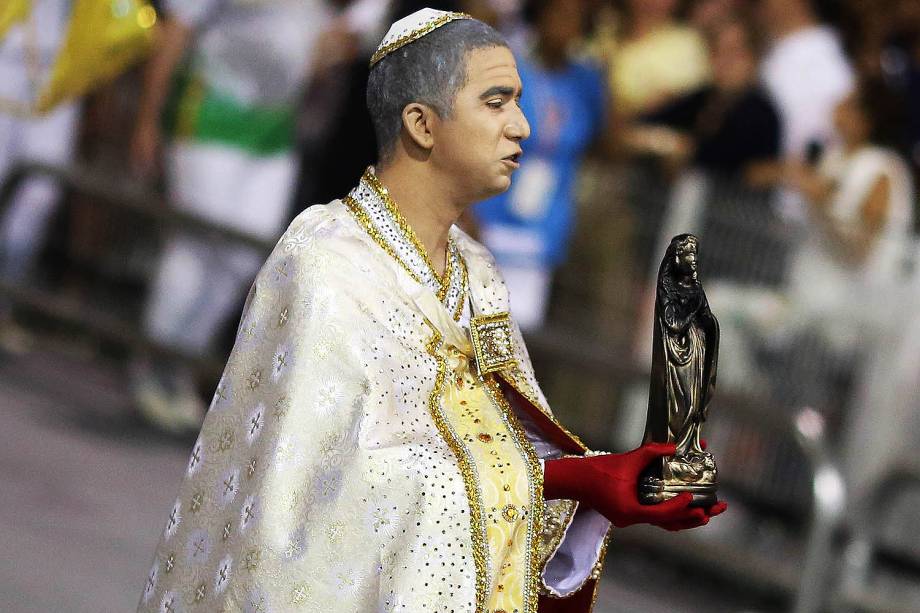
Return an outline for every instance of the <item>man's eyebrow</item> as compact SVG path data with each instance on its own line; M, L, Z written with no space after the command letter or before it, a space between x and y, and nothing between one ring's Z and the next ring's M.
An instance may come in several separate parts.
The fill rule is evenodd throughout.
M509 97L514 96L515 92L515 88L508 86L493 86L488 89L480 95L480 99L485 99L493 96L498 95Z

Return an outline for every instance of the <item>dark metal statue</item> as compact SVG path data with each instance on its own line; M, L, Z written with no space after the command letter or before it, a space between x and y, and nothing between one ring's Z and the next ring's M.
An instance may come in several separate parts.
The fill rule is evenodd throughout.
M681 234L672 239L659 269L655 307L655 324L651 379L645 442L675 443L676 454L655 463L640 484L640 498L647 503L657 503L685 492L694 493L694 503L704 506L716 503L717 471L712 455L703 449L700 442L702 424L706 419L716 380L719 334L718 322L711 312L704 292L698 278L698 239L691 234Z

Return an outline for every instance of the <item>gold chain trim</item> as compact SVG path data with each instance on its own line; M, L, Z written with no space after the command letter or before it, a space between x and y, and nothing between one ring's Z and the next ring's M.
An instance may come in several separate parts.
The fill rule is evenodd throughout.
M476 573L476 613L485 613L485 604L487 592L487 573L486 536L478 484L473 465L468 453L445 419L440 410L440 398L447 371L446 359L437 352L443 337L432 324L426 321L433 335L426 346L426 351L437 361L437 372L435 385L429 397L429 411L440 434L456 457L464 483L470 508L471 537L473 550L473 556Z
M485 388L505 417L516 445L522 454L530 472L530 493L531 513L528 521L527 542L527 552L528 564L525 597L525 612L537 613L538 606L541 570L542 566L538 550L538 542L542 536L542 529L544 508L543 491L543 474L539 459L533 445L529 442L517 417L501 390L500 386L493 376L485 378Z
M415 41L451 21L461 19L472 19L471 15L460 12L451 12L437 18L420 28L410 32L400 37L388 44L377 49L371 58L369 65L372 67L386 55L405 45Z

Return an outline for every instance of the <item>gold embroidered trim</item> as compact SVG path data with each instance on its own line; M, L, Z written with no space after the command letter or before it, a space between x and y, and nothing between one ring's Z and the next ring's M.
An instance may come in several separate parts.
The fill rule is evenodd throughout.
M540 558L537 554L537 541L541 538L544 508L543 491L543 474L535 448L526 437L524 430L494 377L486 377L485 387L505 418L513 439L524 458L530 473L530 515L528 519L527 542L527 555L528 559L525 598L525 612L537 613L538 609L539 590L541 582L541 567Z
M561 600L569 597L576 592L582 589L588 581L593 579L595 582L592 595L592 600L588 612L589 613L593 610L595 604L598 596L598 591L599 579L603 571L603 568L612 531L612 526L605 536L598 553L598 557L591 571L585 578L578 587L574 588L570 594L566 596L560 596L550 591L541 578L541 594L552 599Z
M439 288L437 294L438 300L443 303L446 297L452 280L454 264L454 259L457 253L452 249L453 245L449 242L446 252L445 267L442 277L439 278ZM430 267L431 264L428 260L427 255L422 254ZM414 238L410 236L410 241Z
M444 304L454 284L457 270L462 271L460 278L456 281L460 283L459 298L454 314L454 319L459 321L469 284L466 263L453 237L449 238L446 250L445 267L443 275L437 275L427 252L390 197L389 193L369 167L363 175L362 179L383 204L385 214L389 216L408 243L407 248L414 250L437 284L436 296ZM418 284L426 285L422 272L417 270L402 258L361 203L351 194L342 199L348 209L373 240L403 267Z
M610 528L603 542L598 558L598 560L592 572L591 577L595 579L594 590L590 607L589 608L589 613L594 609L599 593L599 579L602 574L608 547L612 532L612 528Z
M471 15L461 12L452 12L443 15L421 27L402 36L390 43L377 49L371 58L369 65L372 67L384 57L395 50L420 38L451 21L461 19L472 19Z
M429 397L429 411L440 434L456 457L464 483L470 508L471 537L473 550L473 556L476 573L476 613L485 613L485 605L488 587L487 582L486 528L484 524L479 484L468 452L445 419L440 410L440 398L446 376L447 366L446 359L436 352L442 341L442 336L432 324L425 320L432 332L432 336L426 346L426 351L437 361L437 373L434 388Z

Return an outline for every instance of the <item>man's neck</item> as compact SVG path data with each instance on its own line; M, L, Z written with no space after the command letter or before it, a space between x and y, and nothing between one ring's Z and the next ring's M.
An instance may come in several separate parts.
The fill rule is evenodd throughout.
M424 247L438 275L442 275L446 264L446 252L449 230L465 208L464 204L456 201L445 187L445 183L432 174L429 168L421 166L410 160L393 162L377 169L377 176Z

